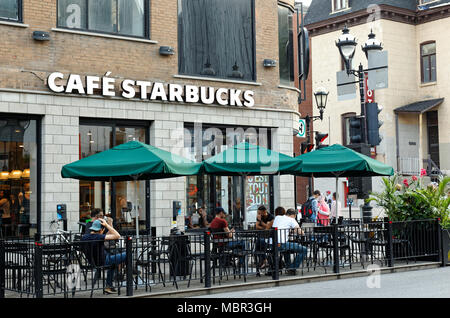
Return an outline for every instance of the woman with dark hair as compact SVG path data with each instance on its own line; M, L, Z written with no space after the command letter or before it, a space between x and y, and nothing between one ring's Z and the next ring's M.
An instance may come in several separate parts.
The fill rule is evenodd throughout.
M277 207L275 210L275 216L281 216L286 214L286 212L284 208L280 206L281 207Z

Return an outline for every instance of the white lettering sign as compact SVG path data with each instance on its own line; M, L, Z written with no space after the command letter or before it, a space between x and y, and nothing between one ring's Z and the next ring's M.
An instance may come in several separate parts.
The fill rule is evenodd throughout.
M255 105L254 92L249 90L244 91L236 89L232 89L208 87L200 87L192 85L187 85L169 84L166 86L162 83L157 82L137 81L129 79L125 79L120 84L121 91L120 96L127 99L138 98L145 100L156 100L177 102L211 104L215 103L223 106L252 107ZM104 76L100 77L96 76L85 76L84 80L80 75L74 74L69 74L66 79L64 74L59 72L54 72L49 75L47 79L47 85L52 92L85 95L93 95L94 91L104 96L111 97L116 97L116 86L119 85L114 77L111 77L111 72L106 72Z

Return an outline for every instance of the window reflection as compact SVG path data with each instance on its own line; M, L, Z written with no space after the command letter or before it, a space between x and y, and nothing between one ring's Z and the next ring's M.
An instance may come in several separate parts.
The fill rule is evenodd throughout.
M202 175L187 177L186 217L188 218L200 207L205 209L210 223L214 215L214 209L221 206L227 212L228 223L240 226L245 222L250 224L256 222L256 216L257 206L264 204L269 210L271 205L270 192L271 178L267 176L254 176L250 177L232 176L221 176ZM230 127L226 128L210 127L195 128L187 125L184 137L185 145L185 152L190 159L199 162L244 141L268 148L270 136L267 130L250 127ZM198 138L202 142L197 142Z
M112 186L110 182L98 182L82 180L80 183L80 222L86 222L90 220L90 213L92 209L99 208L106 212L104 213L114 218L116 226L120 231L136 229L136 219L134 209L135 201L139 215L139 226L140 230L146 230L146 222L147 218L146 207L146 181L139 181L136 186L134 181L124 182L114 182ZM80 127L80 159L109 149L115 146L134 140L146 143L146 128L136 127L117 126L113 125L108 126L86 125L81 124ZM137 202L134 198L137 193ZM113 205L117 208L113 211Z
M15 118L2 118L0 121L0 165L1 169L0 176L0 229L2 237L27 237L36 233L37 223L37 143L36 138L37 128L37 124L36 120L21 119Z

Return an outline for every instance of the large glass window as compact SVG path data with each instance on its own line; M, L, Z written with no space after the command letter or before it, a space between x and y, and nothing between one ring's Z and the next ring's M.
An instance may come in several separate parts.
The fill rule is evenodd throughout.
M244 222L251 224L256 222L256 212L259 205L264 204L269 210L273 209L271 195L272 176L219 176L203 175L187 177L187 216L191 215L199 207L205 208L210 220L212 220L215 207L222 207L228 214L228 223L241 226ZM270 148L270 131L262 128L244 127L218 127L206 126L199 127L188 125L185 128L185 156L198 162L202 161L239 143L244 141Z
M279 52L279 60L280 82L283 85L294 86L294 64L293 43L294 39L293 34L293 13L291 9L287 7L279 5L278 8Z
M9 20L17 22L21 22L22 2L22 0L1 0L0 3L0 20Z
M58 26L65 28L85 30L130 36L141 37L149 37L148 23L145 22L148 20L149 4L148 0L97 0L93 1L85 0L58 0Z
M435 41L430 43L422 44L421 47L421 71L422 83L435 82L436 80L436 45Z
M22 118L13 118L5 116L0 118L0 163L1 167L0 178L0 217L1 234L5 237L27 237L35 233L38 223L37 186L38 182L37 159L37 120Z
M91 210L95 208L100 208L113 218L117 227L121 231L134 231L136 227L135 206L139 214L139 230L148 230L149 212L148 214L146 191L148 185L148 181L139 181L135 183L134 181L122 182L107 182L83 181L80 181L80 221L84 222L89 219ZM80 159L111 148L118 145L134 140L146 143L147 127L131 126L119 123L103 124L84 122L82 121L80 128Z
M254 0L178 0L179 73L187 75L207 76L220 78L255 81L254 14Z

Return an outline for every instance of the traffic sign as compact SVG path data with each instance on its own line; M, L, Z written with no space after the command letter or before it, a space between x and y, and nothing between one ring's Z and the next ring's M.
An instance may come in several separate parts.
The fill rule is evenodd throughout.
M300 137L304 138L306 135L306 121L304 119L300 119L299 122L298 137Z

